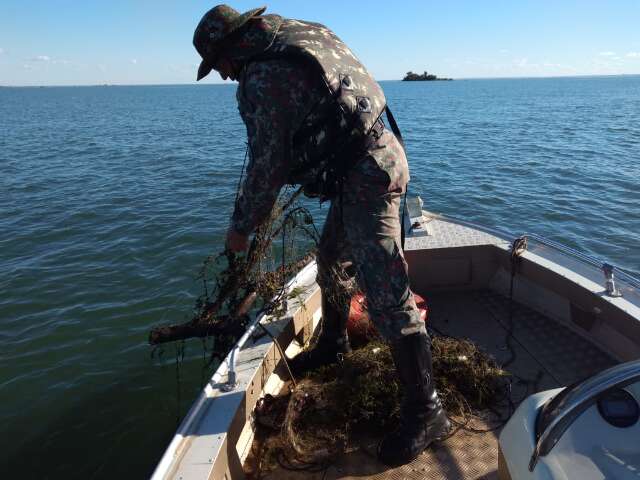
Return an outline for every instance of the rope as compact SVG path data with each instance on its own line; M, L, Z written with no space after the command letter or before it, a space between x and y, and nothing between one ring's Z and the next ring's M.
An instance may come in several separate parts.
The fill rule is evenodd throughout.
M181 375L180 364L184 361L185 347L184 341L179 342L175 342L174 345L176 354L175 359L176 387L176 398L177 396L176 405L176 422L178 428L182 419L181 416Z
M249 151L249 144L247 143L244 157L242 167L238 181L235 194L234 205L236 205L238 200L239 194L241 188L242 180L243 178Z
M258 325L272 340L276 346L282 358L286 368L290 376L292 382L295 388L297 385L295 378L291 370L285 354L282 348L277 340L271 332L259 321Z
M511 273L509 297L509 307L508 324L506 327L495 315L494 318L507 332L505 343L511 354L511 358L503 364L503 368L507 366L515 360L516 354L511 343L512 339L535 361L542 370L554 380L558 384L562 384L545 365L543 365L538 359L513 333L514 328L513 319L514 303L513 299L514 293L514 281L521 258L522 254L527 250L527 240L526 235L515 239L512 245L510 258L511 266Z
M505 368L515 360L516 355L511 344L511 339L513 336L513 316L514 304L513 299L514 285L514 281L522 254L527 250L527 241L526 237L518 237L513 242L511 247L510 262L511 268L508 311L508 318L507 335L505 343L511 354L511 358L502 364Z

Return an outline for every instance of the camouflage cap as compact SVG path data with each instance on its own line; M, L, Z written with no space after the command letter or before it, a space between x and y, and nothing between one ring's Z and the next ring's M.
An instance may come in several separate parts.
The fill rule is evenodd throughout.
M247 35L243 35L242 40L231 45L226 44L222 41L243 26L251 19L259 16L265 11L266 7L255 8L243 14L226 5L218 5L210 10L203 16L194 33L193 44L200 55L203 59L198 69L197 80L204 78L213 68L218 55L224 48L224 53L230 56L247 57L260 53L270 46L282 20L275 25L267 20L259 22L258 28L253 30ZM269 14L269 18L281 18Z

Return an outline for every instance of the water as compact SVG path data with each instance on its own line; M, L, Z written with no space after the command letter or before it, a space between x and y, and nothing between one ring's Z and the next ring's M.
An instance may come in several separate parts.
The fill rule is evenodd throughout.
M185 413L208 372L203 370L202 348L197 341L188 343L184 362L177 371L175 346L151 354L146 335L153 325L184 320L200 290L195 277L203 257L221 248L244 152L244 128L237 114L233 86L168 86L164 87L104 87L0 89L0 426L1 470L22 478L137 478L149 475L173 434L178 417ZM382 84L407 141L412 173L411 191L421 194L428 209L511 230L536 232L640 274L640 166L640 77L455 81L420 83L389 82Z

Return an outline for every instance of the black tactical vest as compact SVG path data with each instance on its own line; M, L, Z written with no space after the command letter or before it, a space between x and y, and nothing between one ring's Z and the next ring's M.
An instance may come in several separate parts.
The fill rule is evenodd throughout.
M259 58L267 59L278 58L302 61L318 71L328 89L328 96L335 100L325 107L326 113L318 124L303 123L294 136L292 154L306 167L316 166L321 162L326 164L327 168L321 169L319 182L334 181L334 177L343 177L359 152L365 150L372 128L385 110L386 100L382 89L351 51L331 30L320 24L289 19L285 19L277 33L272 44ZM331 186L319 185L320 195L331 198Z

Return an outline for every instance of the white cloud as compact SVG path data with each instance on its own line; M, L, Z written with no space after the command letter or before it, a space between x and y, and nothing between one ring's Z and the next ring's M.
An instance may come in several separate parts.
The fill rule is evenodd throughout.
M138 62L138 60L134 58L135 59L131 59L130 62L132 64L136 65Z
M600 56L611 57L615 56L617 54L614 52L608 51L604 51L599 53Z
M5 52L3 48L0 48L0 55L4 54L4 52Z
M626 57L631 58L640 58L640 52L628 52L626 55Z
M514 64L518 67L530 67L534 65L530 64L529 65L528 58L525 58L527 57L515 60L514 59Z

